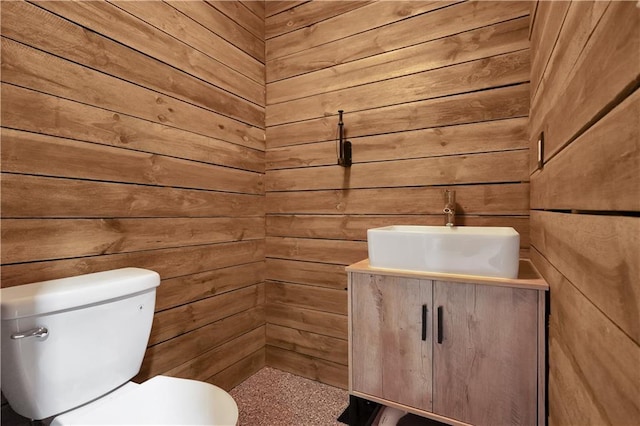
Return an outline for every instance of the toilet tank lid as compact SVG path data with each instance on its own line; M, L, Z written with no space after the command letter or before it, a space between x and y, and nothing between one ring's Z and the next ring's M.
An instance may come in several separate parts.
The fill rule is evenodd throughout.
M161 278L157 272L139 268L130 268L119 269L39 282L0 289L1 320L8 320L50 313L77 308L92 304L104 302L143 292L158 286Z

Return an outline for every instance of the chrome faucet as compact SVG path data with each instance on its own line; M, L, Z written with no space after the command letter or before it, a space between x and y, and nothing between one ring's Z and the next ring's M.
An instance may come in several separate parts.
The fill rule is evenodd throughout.
M455 190L445 190L444 192L445 206L442 213L445 213L445 225L449 227L455 226L455 204L456 206L455 199Z

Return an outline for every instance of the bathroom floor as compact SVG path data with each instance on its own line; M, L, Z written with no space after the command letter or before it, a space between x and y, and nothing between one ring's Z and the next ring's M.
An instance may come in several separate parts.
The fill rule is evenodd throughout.
M265 367L236 387L230 392L238 404L239 412L239 426L325 426L344 425L336 420L348 405L348 391L320 383L272 368Z

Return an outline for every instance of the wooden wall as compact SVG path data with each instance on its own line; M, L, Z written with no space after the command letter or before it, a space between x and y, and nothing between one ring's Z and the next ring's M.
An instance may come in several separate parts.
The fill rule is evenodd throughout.
M640 422L640 93L640 11L635 2L593 2L542 2L536 4L531 37L532 56L530 145L532 150L531 177L531 259L550 283L549 390L549 424L634 425ZM544 167L536 171L537 138L544 131Z
M512 226L521 233L522 254L527 256L529 244L529 151L527 135L530 59L528 34L530 4L525 2L396 1L266 2L266 97L266 232L267 364L337 386L347 386L347 302L344 266L367 257L366 229L395 223L443 225L444 188L457 190L458 223L466 225ZM336 166L337 110L343 109L347 137L352 141L354 165L347 169Z
M2 2L2 283L3 287L134 265L155 270L162 276L150 343L139 380L160 373L209 381L228 389L264 365L264 252L264 2L36 2Z

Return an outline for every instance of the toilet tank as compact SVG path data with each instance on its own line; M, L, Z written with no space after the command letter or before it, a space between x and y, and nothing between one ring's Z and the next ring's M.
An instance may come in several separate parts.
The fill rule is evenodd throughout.
M157 272L137 268L125 268L115 270L0 289L1 319L1 389L13 409L20 415L37 420L49 417L71 409L102 396L128 381L138 373L145 353L153 318L156 288L161 281ZM17 335L43 326L48 332L47 336L15 338Z

